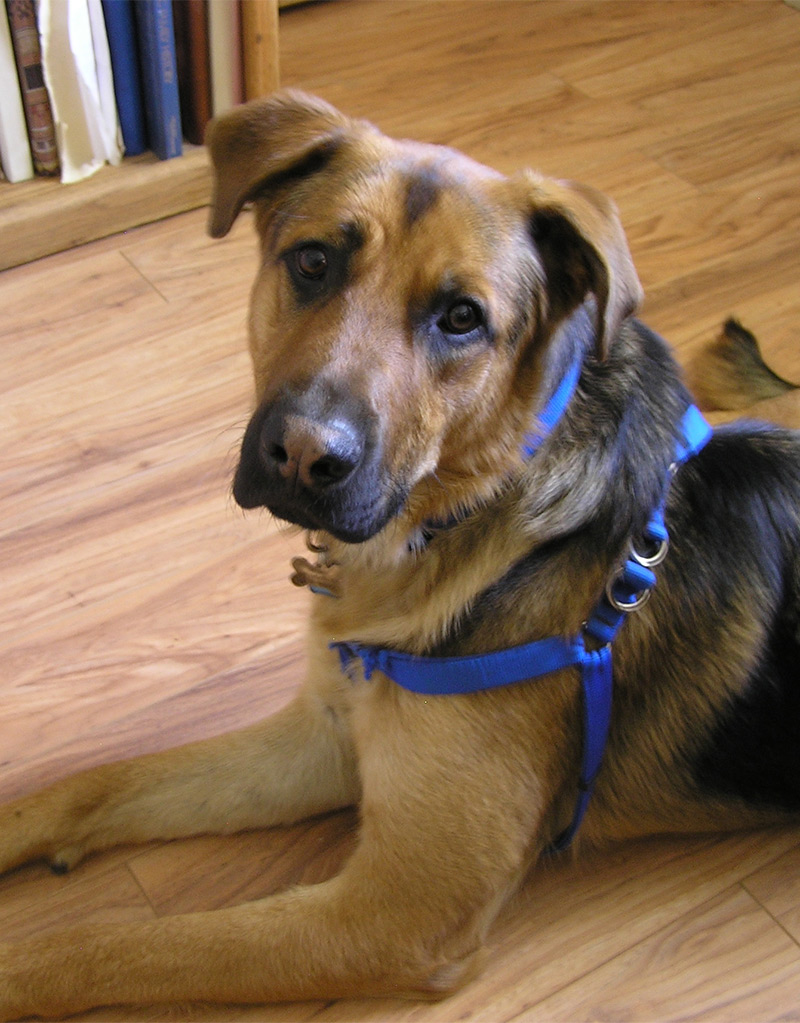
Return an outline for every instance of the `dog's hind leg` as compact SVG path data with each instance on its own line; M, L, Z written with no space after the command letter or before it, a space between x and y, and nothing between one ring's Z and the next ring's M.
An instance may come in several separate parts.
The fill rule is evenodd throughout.
M313 690L306 689L290 704L265 721L240 731L163 752L90 769L0 808L0 873L30 860L46 859L57 872L66 871L88 853L115 845L209 833L224 833L293 822L315 814L353 804L359 797L358 775L345 717Z

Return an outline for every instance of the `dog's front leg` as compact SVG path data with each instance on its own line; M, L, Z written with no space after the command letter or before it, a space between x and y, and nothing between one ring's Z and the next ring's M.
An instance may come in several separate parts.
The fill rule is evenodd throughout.
M335 697L306 687L293 702L265 721L240 731L163 752L103 766L72 776L42 791L0 808L0 873L34 859L46 859L58 872L71 868L87 853L116 845L208 833L226 833L293 822L321 812L354 804L359 798L359 781L345 710L339 711Z
M414 911L430 897L427 892L396 889L356 870L329 882L235 908L162 919L151 923L120 926L75 928L10 946L0 944L0 1020L15 1020L34 1015L57 1019L94 1006L198 1001L246 1003L388 993L394 991L443 994L458 982L469 965L459 956L427 947ZM430 920L426 928L434 935L437 929Z
M551 725L545 712L532 720L514 693L499 700L514 703L499 720L490 703L445 698L428 701L377 684L359 687L365 696L353 722L364 780L360 842L340 876L317 886L299 888L250 905L133 925L80 928L0 948L0 1007L7 1018L27 1014L60 1015L103 1004L179 1001L253 1002L391 993L445 994L470 977L488 925L520 877L541 839L541 825L557 763L552 744L537 745L538 733ZM508 736L507 715L517 722L518 738Z

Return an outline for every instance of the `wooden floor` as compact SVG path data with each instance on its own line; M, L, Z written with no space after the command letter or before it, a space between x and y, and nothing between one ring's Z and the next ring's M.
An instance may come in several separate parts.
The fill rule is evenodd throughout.
M246 216L221 243L206 240L200 211L0 274L0 798L11 797L83 766L230 729L283 705L301 673L305 594L287 584L289 556L302 546L259 514L242 515L229 497L229 481L251 397L245 346L245 304L256 251ZM617 198L646 290L645 319L673 340L687 366L731 312L759 334L772 365L800 382L800 13L781 2L377 2L343 2L293 9L282 17L282 75L397 133L451 143L506 171L525 164L592 183ZM97 1020L649 1020L800 1020L800 829L725 837L652 839L584 861L543 866L494 931L484 975L460 994L438 1005L380 1001L246 1008L105 1010L80 1017ZM5 941L80 918L125 921L238 902L332 873L352 845L355 820L345 813L284 831L122 850L90 860L65 879L34 865L0 881L0 935ZM800 426L799 398L791 394L765 412Z

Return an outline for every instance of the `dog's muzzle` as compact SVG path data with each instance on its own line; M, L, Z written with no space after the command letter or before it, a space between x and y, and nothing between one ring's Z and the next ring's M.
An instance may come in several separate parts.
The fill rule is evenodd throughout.
M331 389L316 387L303 392L287 392L262 404L253 416L246 430L233 486L233 497L242 508L266 507L278 517L310 530L325 530L345 542L360 543L377 533L398 510L406 497L402 489L391 485L382 465L377 419L353 397L335 394Z

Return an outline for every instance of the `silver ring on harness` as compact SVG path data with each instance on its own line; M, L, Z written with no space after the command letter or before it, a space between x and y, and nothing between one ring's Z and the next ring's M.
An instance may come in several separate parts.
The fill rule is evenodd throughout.
M645 605L650 598L652 590L647 588L633 594L627 600L618 598L614 592L614 587L619 580L615 578L608 582L605 592L606 597L610 605L619 612L627 614L637 611Z
M666 558L669 548L669 539L665 538L658 541L654 548L653 553L645 554L639 553L636 549L632 548L630 553L632 558L640 565L647 568L651 568L660 565Z

